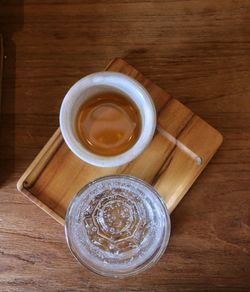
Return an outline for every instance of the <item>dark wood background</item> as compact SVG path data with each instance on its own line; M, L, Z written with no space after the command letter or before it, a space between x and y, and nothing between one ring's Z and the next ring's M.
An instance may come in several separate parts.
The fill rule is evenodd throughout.
M4 1L0 0L0 30L3 34L5 54L4 67L1 126L0 177L0 291L206 291L250 291L250 234L249 230L250 182L250 2L233 0L188 0L151 1L147 0L103 1L99 0L73 1ZM224 134L224 143L217 154L172 215L172 235L168 249L158 264L149 271L137 277L124 280L112 280L95 275L79 265L70 254L65 242L63 228L16 191L17 180L58 126L58 113L63 96L71 85L86 74L102 70L109 61L116 57L122 57L176 98L181 101Z

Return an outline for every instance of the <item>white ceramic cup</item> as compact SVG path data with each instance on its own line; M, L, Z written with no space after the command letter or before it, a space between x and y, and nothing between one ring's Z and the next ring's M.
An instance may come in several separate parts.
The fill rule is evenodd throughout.
M61 132L66 143L73 153L82 160L90 164L101 167L113 167L125 164L134 159L145 149L151 140L154 134L156 125L156 113L154 104L148 92L140 83L124 74L113 72L99 72L87 76L81 79L70 88L63 100L60 111L60 126ZM137 141L132 147L125 152L115 156L103 156L90 152L80 141L76 132L75 126L76 122L76 116L82 104L94 95L106 91L114 91L129 97L137 106L139 110L141 118L141 131Z

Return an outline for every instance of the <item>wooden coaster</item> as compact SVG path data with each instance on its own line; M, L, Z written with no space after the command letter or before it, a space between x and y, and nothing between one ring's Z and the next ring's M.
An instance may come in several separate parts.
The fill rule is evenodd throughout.
M112 168L100 168L92 166L82 161L71 152L64 142L59 128L54 134L25 172L17 183L18 190L24 194L32 201L60 223L64 225L64 219L68 205L75 194L87 183L101 176L112 174L129 174L140 178L152 184L165 201L170 213L172 212L213 156L223 141L221 134L177 100L170 98L169 94L146 78L133 67L121 59L115 59L107 66L106 71L114 71L123 73L137 80L146 88L153 98L158 114L158 121L157 130L151 143L148 147L138 158L124 166Z

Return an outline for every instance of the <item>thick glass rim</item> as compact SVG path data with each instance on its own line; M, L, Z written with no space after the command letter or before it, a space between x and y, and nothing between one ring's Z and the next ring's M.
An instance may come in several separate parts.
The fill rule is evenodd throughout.
M117 174L113 175L109 175L98 178L90 182L83 187L74 197L71 201L67 209L64 228L66 241L69 248L72 254L81 265L87 267L90 271L94 272L99 275L109 277L121 279L127 277L134 276L147 270L157 263L165 251L169 241L171 230L171 223L169 213L167 207L165 203L159 194L151 185L144 181L136 177L128 175L122 174ZM131 271L121 273L117 273L114 269L112 272L103 271L99 270L85 262L78 254L71 241L69 234L69 226L71 213L72 209L76 202L79 197L91 186L96 183L110 179L114 178L118 178L125 179L131 181L135 181L140 184L149 189L151 192L160 203L163 208L167 223L164 227L164 234L163 239L161 244L148 259L147 259L138 267Z

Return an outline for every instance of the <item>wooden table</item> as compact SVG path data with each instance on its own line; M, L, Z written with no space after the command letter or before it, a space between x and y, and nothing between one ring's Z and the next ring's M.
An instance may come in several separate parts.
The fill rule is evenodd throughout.
M82 1L26 1L0 1L0 30L3 34L5 54L2 105L2 118L0 182L0 291L226 291L250 291L250 234L249 230L250 180L250 1L216 0L198 1L139 1ZM114 57L122 57L155 82L224 134L224 144L172 215L172 234L168 250L156 266L138 277L125 280L112 280L100 277L79 266L70 253L65 243L63 228L16 191L16 181L58 126L58 113L64 94L75 81L87 74L101 70Z

